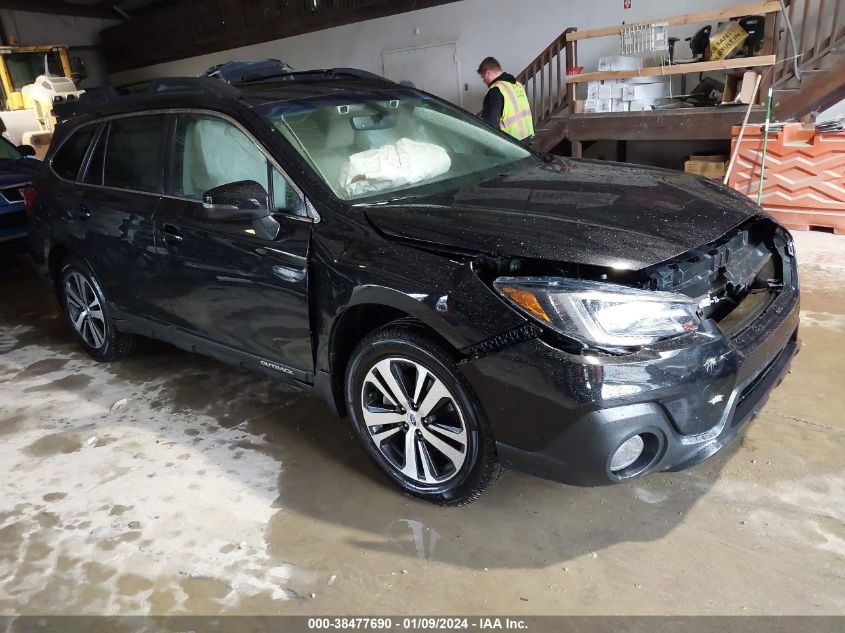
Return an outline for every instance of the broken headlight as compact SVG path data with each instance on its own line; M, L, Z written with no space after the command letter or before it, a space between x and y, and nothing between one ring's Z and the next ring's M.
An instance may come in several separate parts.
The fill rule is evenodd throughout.
M627 347L638 346L681 335L695 330L701 325L694 299L676 293L642 290L606 283L548 277L500 277L494 283L495 288L523 311L561 333L590 347Z

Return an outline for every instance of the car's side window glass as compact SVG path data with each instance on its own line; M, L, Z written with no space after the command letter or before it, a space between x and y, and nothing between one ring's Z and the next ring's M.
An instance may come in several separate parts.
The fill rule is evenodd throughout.
M219 186L247 180L256 181L269 193L268 172L268 162L265 156L248 136L232 123L216 117L201 115L178 115L175 144L175 167L173 181L174 194L201 201L204 193Z
M95 125L87 125L74 132L62 145L51 161L53 169L59 176L68 180L77 180L84 157L97 129Z
M103 185L104 160L109 131L109 124L107 123L97 139L90 158L84 175L82 181L88 184Z
M272 185L273 207L276 212L294 215L306 215L303 199L297 191L277 169L272 168Z
M145 115L129 118L112 120L107 140L103 182L107 186L125 189L162 193L162 137L166 120L164 115Z

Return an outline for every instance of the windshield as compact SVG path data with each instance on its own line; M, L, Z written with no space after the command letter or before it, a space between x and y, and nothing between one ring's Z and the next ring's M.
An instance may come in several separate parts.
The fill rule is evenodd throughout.
M59 55L55 53L22 52L7 54L5 58L11 81L15 91L19 91L25 86L34 82L37 77L45 74L45 56L47 63L47 68L51 76L64 76Z
M339 199L356 200L375 197L396 197L397 193L416 187L436 183L446 185L454 179L506 170L533 156L528 150L489 129L486 125L468 114L414 91L399 91L387 98L380 94L372 99L351 100L349 96L306 99L275 104L266 108L265 116L321 177Z

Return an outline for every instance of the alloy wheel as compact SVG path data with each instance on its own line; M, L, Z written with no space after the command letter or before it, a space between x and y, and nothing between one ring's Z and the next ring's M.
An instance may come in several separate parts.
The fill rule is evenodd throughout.
M99 300L88 280L81 274L77 272L71 272L66 278L64 288L69 316L74 328L84 341L91 347L99 350L106 343L106 326L105 317Z
M372 440L380 452L396 470L418 483L428 485L445 483L459 473L468 456L468 434L464 418L455 398L442 381L423 365L405 358L393 357L378 361L365 376L361 393L363 417Z

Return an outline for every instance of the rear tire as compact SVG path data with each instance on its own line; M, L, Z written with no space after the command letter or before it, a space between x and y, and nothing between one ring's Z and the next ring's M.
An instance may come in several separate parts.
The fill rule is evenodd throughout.
M459 506L475 500L500 476L501 466L497 459L493 434L468 384L456 366L454 353L419 326L405 322L395 322L366 336L354 350L347 368L345 397L355 430L366 451L395 484L412 496L438 505Z
M136 338L119 332L108 314L107 302L94 272L83 260L72 257L62 263L59 286L59 294L62 307L73 332L86 351L95 359L102 362L111 362L129 355L135 346Z

